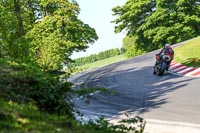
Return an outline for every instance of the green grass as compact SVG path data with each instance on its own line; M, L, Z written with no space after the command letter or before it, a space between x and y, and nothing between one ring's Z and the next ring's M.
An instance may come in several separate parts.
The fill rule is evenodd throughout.
M117 62L127 59L122 55L119 55L117 56L105 59L98 61L88 64L82 66L76 67L76 71L74 72L80 71L87 70L95 68L100 67L111 64Z
M196 37L198 38L195 38L187 42L186 43L186 44L181 46L176 49L175 50L175 59L174 57L175 62L178 62L183 64L187 66L196 67L200 67L200 37Z
M1 99L0 100L0 133L125 133L122 131L126 131L128 130L133 131L137 131L136 130L135 128L130 129L129 127L124 127L123 123L127 124L128 123L135 123L139 122L138 120L134 119L124 119L120 125L119 126L111 125L111 127L108 127L108 122L102 119L98 120L100 125L93 123L89 123L85 125L83 125L75 121L75 120L65 116L60 116L49 114L44 112L40 112L35 106L28 104L19 104L12 101L7 101L7 102ZM140 133L139 130L143 130L144 129L144 125L140 125L143 126L137 130L138 133ZM119 131L115 131L115 129L119 129Z
M78 124L75 120L67 118L66 116L59 116L48 114L44 112L40 112L37 108L31 105L19 104L15 103L12 101L5 102L5 101L0 99L0 133L92 133L96 132L101 133L105 133L106 130L99 129L96 131L97 129L93 128L88 125L84 126L80 124Z
M0 133L8 133L6 132L13 133L20 133L24 132L37 133L47 133L66 132L70 130L66 123L67 119L66 117L59 117L45 113L40 112L34 107L30 105L28 105L18 104L11 101L7 102L0 100L0 106L1 104L0 111Z

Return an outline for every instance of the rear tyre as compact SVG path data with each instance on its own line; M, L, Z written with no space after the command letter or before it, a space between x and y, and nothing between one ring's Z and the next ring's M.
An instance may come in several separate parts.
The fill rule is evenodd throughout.
M153 75L157 74L156 73L155 69L153 72Z
M156 75L157 74L156 70L157 66L156 64L153 68L154 68L153 71L153 75Z

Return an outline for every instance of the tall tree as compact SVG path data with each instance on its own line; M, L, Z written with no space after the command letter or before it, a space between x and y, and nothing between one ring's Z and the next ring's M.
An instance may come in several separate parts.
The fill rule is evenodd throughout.
M95 30L88 25L83 23L82 21L78 19L79 9L78 5L74 0L71 4L68 0L40 0L40 7L41 21L34 25L34 28L27 34L27 38L30 39L31 43L30 48L31 46L31 56L33 56L36 62L40 64L44 68L48 70L52 70L59 69L63 63L67 64L69 62L71 54L75 51L79 51L87 49L89 43L94 43L98 38L96 34Z
M28 31L32 28L34 24L36 19L34 10L35 10L33 5L36 5L36 0L28 0L24 1L20 0L3 0L1 1L0 2L0 51L0 56L4 56L9 57L15 59L24 59L28 57L29 47L28 43L24 37L27 32Z
M153 50L163 46L164 43L175 43L186 40L199 35L200 33L200 1L198 0L182 1L184 0L128 0L124 5L113 8L114 15L119 17L113 21L116 25L115 30L116 33L123 31L121 30L126 30L128 36L134 36L135 40L135 44L137 49L141 49L147 51Z
M17 19L18 27L17 25L18 29L18 33L19 37L21 37L25 34L23 22L21 14L21 12L19 0L13 0L14 2L14 12Z
M61 65L66 64L70 61L70 55L75 51L80 51L84 50L88 48L88 44L94 43L98 38L98 37L94 29L77 18L80 10L78 4L74 0L70 1L66 0L28 0L24 1L20 0L1 0L0 5L0 56L5 56L10 58L23 60L27 57L36 62L46 70L53 70L61 68Z
M16 28L17 23L14 18L13 12L14 8L13 4L14 5L12 0L8 0L4 1L1 1L0 4L0 48L1 56L6 56L4 55L10 56L14 56L14 54L15 52L10 49L14 49L14 43L13 45L12 41L16 41L18 37L17 36L16 31L17 33L17 26Z

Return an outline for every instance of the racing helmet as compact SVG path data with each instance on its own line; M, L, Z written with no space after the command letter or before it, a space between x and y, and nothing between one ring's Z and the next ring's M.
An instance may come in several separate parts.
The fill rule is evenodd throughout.
M170 45L171 44L167 43L165 44L165 48L169 47Z

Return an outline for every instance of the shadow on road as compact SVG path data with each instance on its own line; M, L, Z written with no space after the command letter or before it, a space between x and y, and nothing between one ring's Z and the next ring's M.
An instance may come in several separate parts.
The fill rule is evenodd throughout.
M78 88L81 87L81 88L90 87L104 87L110 89L116 93L99 93L94 95L90 97L90 104L86 104L81 100L75 100L75 104L78 109L87 116L91 116L92 117L101 115L108 118L112 117L126 113L129 113L137 115L141 115L145 112L147 112L154 109L159 108L170 102L168 97L170 93L182 89L182 87L187 86L190 81L194 79L191 78L183 77L170 74L167 74L163 76L157 76L152 74L152 66L140 67L140 64L135 61L134 67L132 67L132 61L128 63L127 62L123 66L123 62L113 64L97 70L89 72L80 76L73 82L80 82L82 83L74 87Z

